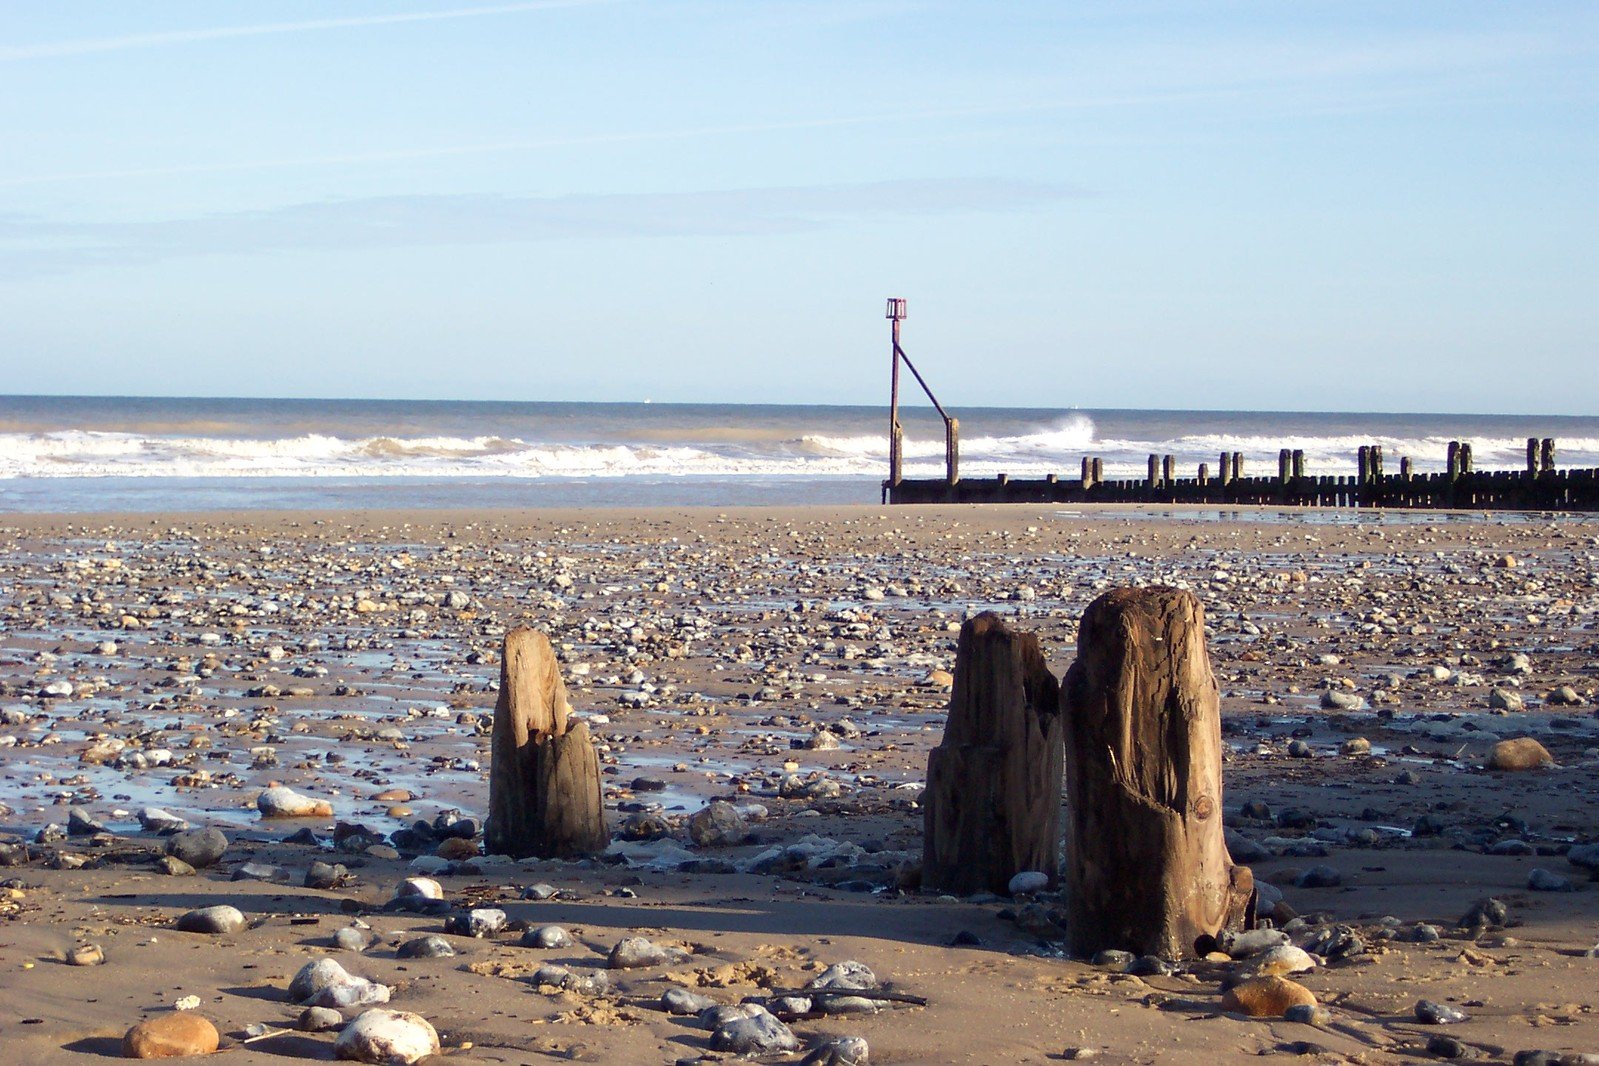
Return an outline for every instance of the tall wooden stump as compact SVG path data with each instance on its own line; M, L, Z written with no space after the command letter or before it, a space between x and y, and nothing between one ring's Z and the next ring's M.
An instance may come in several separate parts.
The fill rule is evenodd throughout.
M1069 928L1073 952L1084 956L1110 947L1173 959L1194 952L1198 938L1253 923L1253 877L1248 868L1233 865L1224 841L1219 695L1205 648L1202 607L1192 594L1171 588L1115 589L1090 603L1081 622L1077 656L1061 687L1068 804L1066 842Z
M570 716L570 708L551 645L543 634L521 627L505 637L499 694L493 721L489 816L486 828L486 848L491 853L516 857L569 857L597 853L609 843L601 799L599 761L585 723Z
M924 812L923 882L927 887L958 894L1007 890L1009 880L1020 871L1041 871L1056 880L1062 755L1057 681L1047 667L1036 635L1011 631L996 613L986 612L964 623L960 633L949 712L941 744L930 752Z

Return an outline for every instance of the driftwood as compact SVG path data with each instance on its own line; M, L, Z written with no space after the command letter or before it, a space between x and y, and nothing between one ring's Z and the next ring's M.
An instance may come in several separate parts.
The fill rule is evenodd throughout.
M924 815L923 884L933 889L959 894L1008 891L1008 882L1019 871L1039 871L1056 880L1062 757L1057 681L1047 667L1036 635L1009 630L997 614L986 612L964 623L960 633L949 712L941 744L930 752Z
M545 635L522 627L505 636L500 689L493 720L489 818L486 828L486 849L492 854L505 854L516 858L581 856L601 851L609 841L602 806L598 757L584 722L570 716L570 708L552 649Z
M1233 864L1225 844L1222 814L1222 756L1218 691L1205 647L1202 607L1190 593L1169 588L1115 589L1089 604L1081 622L1077 657L1061 685L1067 789L1067 912L1072 951L1087 955L1110 947L1170 958L1196 953L1196 942L1226 929L1253 925L1254 891L1251 871Z

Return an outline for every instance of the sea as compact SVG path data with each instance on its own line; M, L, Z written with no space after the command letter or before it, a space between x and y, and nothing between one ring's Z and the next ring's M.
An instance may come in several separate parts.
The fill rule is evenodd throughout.
M137 397L0 396L0 512L28 513L656 506L707 506L878 503L887 469L888 414L885 407L847 406ZM1353 413L972 408L950 412L960 419L963 477L1078 475L1083 456L1101 457L1107 477L1142 475L1150 454L1173 455L1185 476L1223 451L1243 452L1247 472L1274 472L1279 448L1303 450L1309 474L1353 474L1360 445L1382 444L1388 469L1409 456L1418 472L1443 469L1451 439L1471 442L1477 469L1523 469L1527 437L1556 437L1558 466L1599 467L1599 417ZM907 477L943 476L943 425L930 408L904 408Z

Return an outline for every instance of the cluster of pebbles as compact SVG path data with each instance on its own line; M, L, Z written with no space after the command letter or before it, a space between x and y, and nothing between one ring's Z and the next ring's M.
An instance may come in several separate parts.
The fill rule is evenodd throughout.
M583 1000L568 1011L627 1013L642 1001L620 974L694 966L696 949L629 937L601 946L478 900L450 899L443 883L487 882L522 905L540 902L527 866L480 849L500 641L510 628L530 623L551 635L571 697L600 746L613 846L581 869L649 876L759 877L884 903L917 897L926 752L939 739L957 630L970 613L996 609L1039 635L1057 673L1069 664L1077 619L1091 598L1119 584L1169 584L1192 590L1204 603L1223 708L1230 849L1258 871L1270 938L1220 945L1187 970L1138 959L1097 959L1085 977L1214 981L1223 1007L1249 1016L1252 988L1331 966L1361 966L1397 945L1495 934L1504 921L1474 930L1439 915L1335 915L1337 898L1406 856L1450 852L1514 862L1526 892L1589 898L1598 869L1599 525L1577 521L1239 522L912 508L817 515L756 512L353 522L318 516L259 522L33 522L0 531L0 848L16 914L32 871L130 866L329 894L354 917L328 944L361 957L380 946L373 915L437 919L440 927L383 948L402 960L450 958L452 937L506 944L517 952L589 950L597 964L495 962L516 979ZM410 1062L378 1044L437 1051L440 1035L423 1016L389 1006L389 987L327 958L306 963L299 1030L335 1033L340 1055ZM821 984L708 1002L688 988L667 989L653 1008L702 1023L705 1055L803 1053L786 1020L891 1002L832 994ZM967 899L996 916L993 928L952 931L954 943L1058 960L1064 939L1046 885L1021 884L1013 899ZM166 915L179 931L236 937L259 918L236 901ZM811 1041L809 1062L865 1062L865 1040L854 1034ZM1308 993L1269 1012L1325 1026L1333 1016ZM83 943L80 966L105 962L100 945Z

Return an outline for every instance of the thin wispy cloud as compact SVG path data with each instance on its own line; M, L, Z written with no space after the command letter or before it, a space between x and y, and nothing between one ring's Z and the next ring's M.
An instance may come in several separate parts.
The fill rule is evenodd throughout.
M23 45L0 45L0 61L43 59L144 48L171 46L226 39L494 16L549 9L584 7L617 2L619 0L527 0L523 2L433 11L310 20L225 27L214 27Z
M195 255L240 255L474 244L499 244L581 239L783 235L884 218L1030 209L1088 194L1070 186L995 179L942 179L684 192L543 197L480 195L404 195L294 204L275 208L145 222L69 222L0 215L0 274L18 277L94 265L140 264Z

